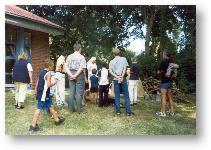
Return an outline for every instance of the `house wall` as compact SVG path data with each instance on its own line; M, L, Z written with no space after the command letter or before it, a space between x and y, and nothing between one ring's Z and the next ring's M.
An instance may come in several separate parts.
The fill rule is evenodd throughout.
M34 71L33 72L33 88L34 88L39 75L40 71L44 69L44 59L45 61L48 57L49 59L49 34L41 32L35 31L31 31L32 35L31 39L32 45L32 66Z

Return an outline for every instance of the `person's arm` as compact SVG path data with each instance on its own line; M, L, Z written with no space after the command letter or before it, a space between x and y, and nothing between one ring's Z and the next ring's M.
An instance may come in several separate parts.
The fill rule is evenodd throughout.
M76 79L78 76L79 75L80 75L83 70L82 68L79 68L76 73L77 74L72 75L72 78Z
M68 67L65 65L65 69L67 74L68 74L71 79L73 79L73 76Z
M110 74L111 75L119 80L120 77L114 73L112 69L113 67L113 63L111 62L109 63L109 67L108 71Z
M27 72L29 73L30 83L31 85L32 83L32 71Z
M121 77L124 78L126 71L127 67L124 67L122 73Z
M29 62L27 65L28 75L29 73L30 84L32 84L32 74L33 70L31 64Z
M109 69L109 72L111 75L119 80L121 79L121 76L116 75L112 70L113 69Z
M163 74L163 71L158 69L157 72L157 73L159 76L162 72Z
M128 64L127 60L126 59L125 57L124 60L124 67L122 71L121 78L124 78Z
M69 55L65 64L65 69L67 74L69 75L70 79L74 79L72 74L69 69L68 65L69 61Z
M76 74L73 75L73 78L76 79L86 67L86 62L85 58L82 58L80 62L80 67L77 71Z
M160 75L163 73L164 67L164 63L165 62L161 61L160 65L157 71L157 74Z

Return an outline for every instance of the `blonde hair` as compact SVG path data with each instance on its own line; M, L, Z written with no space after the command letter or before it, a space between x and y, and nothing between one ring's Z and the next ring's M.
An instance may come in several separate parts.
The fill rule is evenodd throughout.
M79 51L81 48L81 44L78 43L74 44L73 48L74 46L74 51Z
M22 52L18 57L18 60L27 60L28 58L28 54L26 52Z
M115 54L116 55L120 53L120 52L119 48L113 48L112 50L113 54Z
M44 62L44 66L45 68L49 68L49 67L54 65L53 61L49 59L46 59Z

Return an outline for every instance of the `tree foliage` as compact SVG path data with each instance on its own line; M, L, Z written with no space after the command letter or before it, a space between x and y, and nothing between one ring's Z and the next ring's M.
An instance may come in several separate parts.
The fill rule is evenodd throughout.
M56 60L59 55L64 52L73 53L73 44L77 41L81 43L83 47L83 52L87 59L87 60L93 56L97 56L98 61L109 61L113 58L111 51L112 47L118 46L122 49L122 53L131 63L131 57L134 57L134 53L125 48L130 44L129 40L131 37L139 39L145 40L145 51L138 56L138 61L141 67L141 77L153 76L155 75L155 71L162 57L162 51L166 48L170 49L173 55L174 61L180 65L178 80L178 86L183 90L187 92L194 92L196 88L196 6L184 5L175 5L171 6L167 5L140 5L142 6L134 5L125 6L117 5L119 6L111 5L102 6L96 5L94 6L90 5L86 6L82 5L78 6L56 5L22 5L21 7L25 9L60 25L66 29L63 36L55 36L51 35L52 43L50 46L50 52L52 59Z

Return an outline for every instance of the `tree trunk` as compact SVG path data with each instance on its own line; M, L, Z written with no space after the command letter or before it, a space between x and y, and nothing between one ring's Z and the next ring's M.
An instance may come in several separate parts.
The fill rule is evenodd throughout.
M149 55L150 46L149 46L151 38L150 40L150 38L153 25L155 16L155 10L152 10L155 8L152 6L150 6L148 7L149 11L147 12L145 12L145 17L146 29L145 44L145 51L146 55Z

